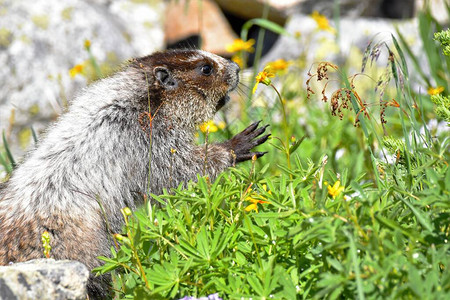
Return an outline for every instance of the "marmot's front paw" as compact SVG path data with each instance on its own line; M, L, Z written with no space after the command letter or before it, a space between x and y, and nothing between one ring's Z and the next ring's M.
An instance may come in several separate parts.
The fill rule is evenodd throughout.
M264 133L269 124L258 128L258 126L261 121L259 121L252 124L240 133L236 135L232 138L221 145L234 153L233 164L236 163L252 159L253 156L260 157L268 152L250 152L252 148L253 148L265 142L269 138L270 134L267 134L261 137L259 136Z

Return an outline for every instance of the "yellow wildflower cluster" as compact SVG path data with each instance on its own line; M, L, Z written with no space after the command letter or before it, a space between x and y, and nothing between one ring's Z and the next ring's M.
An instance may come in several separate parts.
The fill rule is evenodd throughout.
M328 194L333 197L334 200L340 193L344 191L345 187L340 185L340 180L337 180L333 186L330 185L326 182L323 184L327 185L328 190Z
M275 75L268 66L266 66L263 71L259 72L256 77L256 82L254 87L253 88L252 93L254 94L256 91L258 84L261 83L268 86L271 84L271 79L269 78L275 77Z
M265 198L259 194L254 192L252 194L252 189L249 189L249 191L250 195L246 197L245 201L251 202L252 203L245 208L245 211L250 211L255 210L258 214L258 204L271 203L268 201L264 201L267 199ZM267 187L266 185L262 185L263 190L266 192L267 192ZM271 194L271 190L267 193Z
M80 64L75 65L73 68L72 67L69 71L70 77L73 78L77 75L80 74L82 74L84 70L84 66Z
M226 125L225 122L222 121L217 123L217 124L212 120L209 121L204 123L199 126L200 130L205 133L208 132L217 132L219 128L220 129L224 129Z
M247 52L252 53L254 52L253 44L254 45L256 40L252 39L245 41L241 39L235 39L232 44L227 45L225 50L231 53L236 53L232 56L231 60L235 62L239 65L240 68L244 68L243 52Z
M253 44L254 45L255 44L255 40L253 39L247 40L249 41L244 41L241 39L235 39L233 43L226 46L226 51L233 53L241 51L250 52L250 53L254 52Z
M440 94L444 91L444 87L440 86L439 86L435 88L431 87L429 87L427 91L429 95L436 95Z
M337 31L331 26L330 25L328 19L317 11L313 11L313 12L311 15L311 17L315 20L317 24L319 29L322 30L328 31L332 33L334 33Z
M90 49L91 45L91 44L90 40L87 40L87 38L84 42L84 46L86 49Z
M231 60L238 64L240 68L244 68L244 62L241 56L237 54L231 57Z
M273 73L282 72L286 71L291 63L292 62L287 61L283 59L279 59L268 63L267 66Z
M271 85L272 82L270 78L271 78L275 77L276 73L279 73L284 71L288 68L291 63L283 59L278 59L278 60L271 62L269 62L263 70L264 71L259 72L255 78L256 80L255 86L253 88L252 93L254 94L256 91L258 84L261 83L267 86Z

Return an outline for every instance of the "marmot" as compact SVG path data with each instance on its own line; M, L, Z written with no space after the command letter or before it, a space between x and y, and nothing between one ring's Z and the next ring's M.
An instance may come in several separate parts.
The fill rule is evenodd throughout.
M51 257L58 259L71 259L81 261L91 269L102 264L96 257L109 255L111 244L110 234L120 232L124 222L119 209L126 207L136 209L147 192L159 194L163 189L177 186L182 182L196 179L196 174L205 172L212 179L225 169L235 163L251 159L253 155L262 156L266 152L251 152L252 148L265 142L270 134L262 135L267 127L258 127L258 121L228 141L208 145L205 168L205 146L195 145L195 131L198 125L209 120L229 99L229 93L238 86L240 68L235 63L210 53L198 50L171 50L132 60L118 73L93 84L73 100L67 112L48 130L40 143L13 172L12 176L0 191L0 265L42 257L44 253L40 235L45 231L51 233ZM104 278L91 276L88 286L88 292L91 298L103 298L109 292ZM109 225L110 233L106 226L105 215Z

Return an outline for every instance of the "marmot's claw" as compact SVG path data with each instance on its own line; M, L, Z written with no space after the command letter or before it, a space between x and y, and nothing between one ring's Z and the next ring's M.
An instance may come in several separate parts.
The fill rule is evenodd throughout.
M253 123L241 132L242 134L247 135L251 134L258 126L261 121L261 120Z
M264 143L270 136L270 134L267 134L261 137L261 136L269 125L266 125L262 127L257 128L261 121L257 121L252 124L231 139L223 143L222 145L229 150L234 152L235 156L235 162L240 162L248 160L250 161L255 154L257 158L263 156L266 152L250 152L252 148Z
M260 135L265 132L266 128L270 125L265 125L267 126L264 126L254 130L251 134L252 138L254 138Z
M254 141L255 145L255 147L267 141L270 136L272 135L270 134L268 134Z
M244 154L236 157L236 163L237 163L253 159L254 156L258 157L257 158L261 157L267 153L269 152L249 152L251 153Z
M268 153L267 151L263 152L257 152L253 153L256 154L257 158L261 157Z

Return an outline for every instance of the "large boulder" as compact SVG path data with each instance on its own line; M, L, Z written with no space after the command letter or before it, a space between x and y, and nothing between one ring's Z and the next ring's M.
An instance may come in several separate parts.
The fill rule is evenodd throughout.
M170 1L167 6L165 28L165 36L166 44L173 47L182 46L191 47L200 45L202 49L220 55L227 55L226 45L231 44L237 37L227 20L218 6L213 0L205 0L201 2L195 1L179 0L181 1ZM190 43L188 39L196 39L201 39L196 43Z
M26 262L13 264L9 266L0 266L0 300L12 300L19 299L23 300L32 299L86 299L86 286L89 276L89 272L86 266L79 262L66 260L60 261L56 261L52 259L38 259Z

